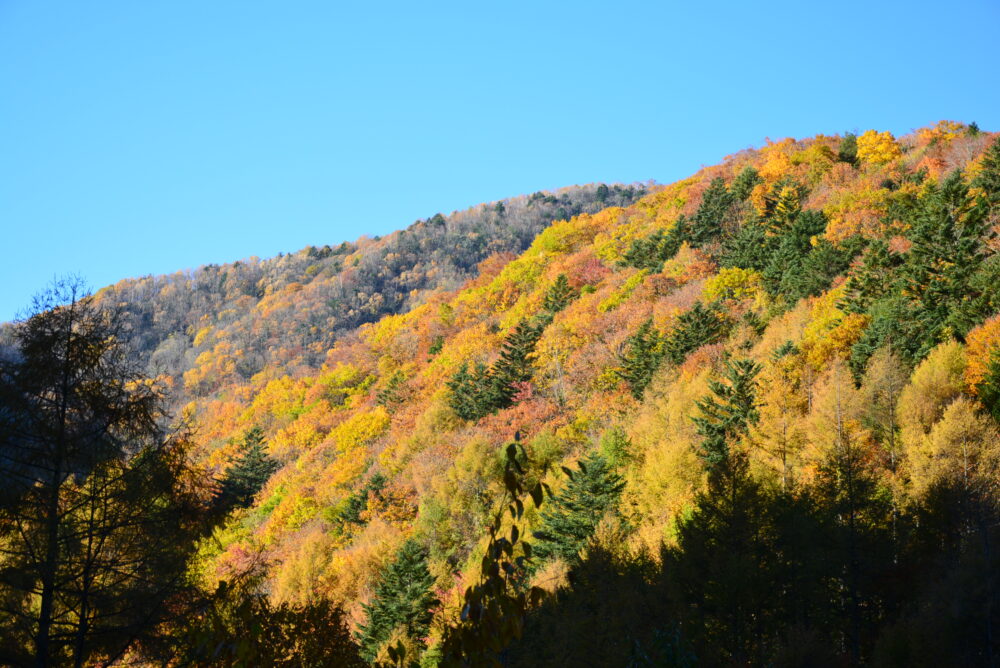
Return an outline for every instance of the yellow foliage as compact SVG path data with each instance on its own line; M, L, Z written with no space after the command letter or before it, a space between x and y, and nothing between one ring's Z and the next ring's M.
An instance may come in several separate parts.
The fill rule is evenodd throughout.
M913 490L918 495L923 494L936 480L945 479L968 482L971 477L987 474L992 480L1000 457L1000 436L993 421L979 413L977 405L966 397L959 397L946 408L940 420L934 424L928 433L911 444L906 453Z
M825 234L830 241L841 241L858 233L873 239L883 232L881 220L885 213L891 195L890 191L867 183L863 188L844 190L822 209L829 220Z
M921 142L927 144L943 141L948 141L964 134L965 128L964 124L955 121L941 120L933 126L922 128L918 131L918 137Z
M968 364L965 373L965 381L968 391L973 394L977 394L977 388L984 380L991 361L994 355L1000 352L1000 316L995 316L972 330L966 338Z
M721 269L715 277L708 280L703 288L702 297L707 302L723 300L741 301L751 299L757 304L762 304L766 297L763 287L761 274L753 270L733 267Z
M643 281L648 274L647 269L642 269L627 279L619 289L598 305L598 310L602 312L607 312L613 310L622 304Z
M857 156L864 163L879 165L887 163L902 155L902 150L892 134L888 131L878 132L874 130L869 130L857 137Z
M804 328L803 335L802 348L808 362L816 369L821 369L831 360L837 357L846 358L849 354L850 348L860 337L868 321L868 316L860 314L847 314L839 309L838 304L843 297L845 290L844 285L829 291L815 299L811 308L809 324Z
M908 384L901 392L898 409L903 444L916 445L942 415L949 404L961 395L964 385L964 375L966 364L963 346L959 342L952 341L939 344L915 369Z
M789 153L794 147L795 142L790 137L775 143L770 143L759 151L765 160L759 170L760 175L766 182L771 183L779 180L791 172L793 165Z

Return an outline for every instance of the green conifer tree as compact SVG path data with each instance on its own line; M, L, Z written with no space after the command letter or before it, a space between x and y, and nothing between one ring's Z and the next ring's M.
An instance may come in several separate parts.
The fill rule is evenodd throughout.
M916 213L910 238L913 243L904 266L905 294L910 300L916 325L909 347L915 350L917 358L921 358L939 342L950 336L963 337L970 327L987 315L989 296L974 288L972 279L986 257L987 250L984 242L988 233L986 199L971 195L960 171L956 170L939 185L931 185Z
M542 306L543 310L549 314L555 314L562 310L571 303L575 296L575 292L569 283L567 276L564 274L560 274L545 295Z
M730 187L730 191L735 201L742 202L748 199L754 187L763 181L756 170L751 166L746 166L737 176Z
M616 373L628 386L633 396L637 399L641 399L644 391L651 380L663 357L663 337L653 325L651 317L641 325L635 334L626 339L624 352L619 355L620 368Z
M279 462L270 457L264 446L264 435L262 429L256 426L245 432L238 457L229 468L221 484L221 497L226 505L233 507L248 507L253 501L254 497L280 466Z
M535 547L535 554L543 560L552 557L559 557L572 564L577 563L580 550L584 547L605 514L616 507L625 483L601 454L594 452L578 463L578 470L563 469L568 478L567 486L553 497L541 512L541 530L534 535L538 540Z
M759 416L756 400L757 377L762 367L749 359L726 359L723 378L726 382L712 380L709 384L712 394L696 402L702 415L693 418L699 433L704 439L701 445L701 455L710 469L722 463L729 457L731 442L758 421Z
M1000 213L1000 137L986 151L982 160L981 169L972 181L972 186L983 191L992 215Z
M532 377L532 363L536 343L541 335L544 323L534 323L528 320L522 320L507 336L502 344L499 358L490 369L490 383L489 404L490 412L511 406L520 384L530 381Z
M722 234L724 226L731 214L731 210L734 200L721 177L713 179L703 195L702 200L691 224L690 239L693 246L702 246L719 238Z
M664 342L663 349L666 356L673 364L678 365L684 362L688 354L704 345L717 342L726 334L727 324L723 310L716 304L704 305L697 301L693 307L679 316L676 323Z
M383 575L370 604L363 605L367 622L359 627L358 639L363 657L372 662L388 640L399 630L410 638L419 641L428 636L434 608L440 603L434 593L435 580L427 568L427 550L411 538L404 543Z

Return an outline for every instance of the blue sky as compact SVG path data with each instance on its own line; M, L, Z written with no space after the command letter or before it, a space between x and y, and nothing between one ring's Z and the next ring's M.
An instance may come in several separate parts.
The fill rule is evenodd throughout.
M0 320L11 319L53 276L78 272L96 288L123 278L288 251L396 230L419 218L517 194L591 181L673 181L744 147L775 138L878 128L901 134L944 118L978 122L983 129L1000 130L1000 2L733 3L381 3L206 1L136 2L0 0Z

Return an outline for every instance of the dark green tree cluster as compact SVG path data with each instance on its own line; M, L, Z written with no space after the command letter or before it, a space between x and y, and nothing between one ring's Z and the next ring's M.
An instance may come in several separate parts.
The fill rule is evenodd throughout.
M382 575L379 584L376 588L372 602L363 606L367 621L359 628L358 639L363 657L369 661L373 661L388 641L399 634L420 642L428 635L434 609L439 603L434 593L435 582L427 567L427 550L414 539L409 539L397 552L394 560Z
M542 511L540 530L534 534L536 539L535 554L542 560L557 557L571 564L577 563L580 550L584 548L604 516L616 508L622 491L625 486L624 480L616 473L601 454L594 452L579 462L577 471L562 468L568 479L565 488L555 495Z
M410 393L406 383L406 375L400 370L396 370L381 389L376 392L376 402L387 409L391 415L399 405L406 401Z
M623 350L619 355L619 367L615 373L626 383L634 398L640 399L664 359L676 365L683 363L688 354L705 345L720 341L728 331L729 323L722 307L714 303L707 306L697 301L692 308L680 315L669 333L663 334L656 329L651 319L646 320L635 333L625 340Z
M885 241L873 241L865 252L860 269L849 283L845 309L870 315L870 324L852 350L852 368L858 375L874 351L887 344L911 364L915 364L940 342L952 338L962 339L969 330L996 310L999 304L995 287L1000 275L1000 262L988 250L987 243L991 235L991 198L1000 197L996 189L1000 179L1000 151L995 144L987 153L983 169L976 177L977 190L971 189L959 171L953 172L939 184L928 184L921 198L900 201L891 215L910 225L907 236L912 245L904 255L892 253Z
M267 453L262 429L255 426L246 431L241 442L239 455L227 471L221 483L221 501L225 508L246 507L251 505L256 495L281 465Z
M708 383L713 394L696 402L701 414L693 419L703 439L700 452L709 470L730 458L730 445L747 431L759 418L756 401L757 376L761 370L761 366L751 360L739 359L726 359L724 369L723 380L712 380Z
M515 397L532 378L532 365L535 347L545 327L549 325L556 314L567 306L577 295L565 275L559 275L543 298L542 311L534 317L520 321L506 337L501 345L499 358L489 367L479 361L471 367L465 362L447 383L450 392L449 403L457 415L463 419L475 421L485 416L513 405Z
M531 363L535 346L545 325L529 320L522 320L507 336L502 344L499 358L490 368L478 361L471 369L465 362L447 384L451 392L450 405L460 418L473 421L510 406L523 383L530 382L532 375Z
M688 239L689 233L688 221L682 214L668 232L657 230L647 237L635 239L623 256L620 265L642 269L655 273L661 271L665 261L673 257L679 249L682 243Z
M662 334L656 329L651 318L644 322L635 333L626 339L624 350L619 356L620 368L615 372L625 382L636 399L641 399L645 389L651 381L664 356L664 342Z
M344 507L338 516L341 522L359 525L365 524L362 515L367 509L372 499L380 496L388 481L382 473L375 473L363 487L349 496Z
M826 219L821 211L801 210L800 202L804 192L792 184L782 182L770 189L764 216L753 212L743 220L739 230L725 241L720 260L723 266L751 269L761 272L766 287L772 296L783 296L787 304L793 304L801 298L818 294L827 289L835 277L845 272L859 249L859 241L853 240L840 244L834 244L821 236L826 227Z
M760 180L758 173L751 167L746 167L736 178L728 189L723 178L714 178L703 195L698 209L690 219L682 214L669 231L658 230L647 237L635 239L623 256L620 265L644 269L654 273L662 270L663 263L673 257L685 241L695 247L707 246L717 242L736 226L744 211L744 204L753 189Z
M689 310L681 314L674 325L664 339L663 350L668 360L676 365L682 364L689 354L700 347L722 340L728 331L729 323L723 307L715 303L705 305L701 302L696 302Z

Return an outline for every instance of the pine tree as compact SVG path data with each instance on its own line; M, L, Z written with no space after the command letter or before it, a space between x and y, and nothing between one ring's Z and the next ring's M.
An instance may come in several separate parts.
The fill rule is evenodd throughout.
M1000 137L986 151L982 159L981 168L972 181L972 187L982 189L992 215L1000 214Z
M663 357L663 337L654 326L651 317L641 325L635 334L626 339L624 352L618 356L621 367L616 373L628 386L633 396L637 399L641 399L644 391L651 380Z
M897 270L901 263L898 255L892 254L886 241L876 240L869 244L862 257L861 266L850 274L846 288L846 295L841 306L845 310L852 313L865 313L874 302L895 291L898 286Z
M542 560L558 556L570 564L578 563L580 550L584 547L605 514L615 508L625 485L624 480L612 468L601 454L594 452L578 463L578 470L563 469L568 478L567 486L553 497L541 514L541 530L534 535L538 540L534 551Z
M716 304L704 305L700 302L696 302L692 308L680 315L671 331L665 339L663 346L664 353L671 362L676 365L682 364L689 353L705 345L721 340L727 329L727 324L723 310Z
M733 198L726 186L724 179L718 177L713 179L703 195L702 200L691 224L690 239L693 246L701 246L718 239L721 235L733 204Z
M911 346L917 350L917 358L921 357L939 342L951 335L962 336L987 313L988 296L973 289L971 280L986 257L985 239L988 231L986 199L971 196L960 171L956 170L939 186L931 185L916 214L910 238L913 243L904 268L905 292L913 307L913 316L917 324Z
M757 170L750 166L746 166L734 180L730 188L730 192L735 201L742 202L748 199L754 187L762 181Z
M264 445L264 435L262 429L256 426L249 429L244 435L239 456L232 464L226 473L221 485L221 498L227 507L247 507L252 503L255 496L281 465L268 455Z
M468 363L463 363L458 370L446 384L450 390L449 404L458 416L465 420L477 420L490 412L492 408L489 402L489 392L491 383L489 371L483 362L477 362L470 371Z
M374 497L378 497L389 480L381 473L375 473L362 489L348 497L346 505L340 515L340 519L346 523L361 524L365 523L361 515L368 507L370 500Z
M542 306L543 310L549 314L555 314L562 310L571 303L575 296L575 292L569 283L567 276L564 274L560 274L545 295Z
M399 549L392 564L386 569L375 591L372 602L363 606L367 622L359 627L358 638L364 658L372 662L387 641L397 632L402 631L407 637L419 641L428 635L434 609L440 603L434 593L435 581L427 566L428 552L415 539L409 539Z
M760 219L755 216L744 221L739 230L725 241L720 259L720 265L724 267L736 267L758 271L764 271L767 267L773 253L780 241L779 237L768 234L764 225Z
M746 432L749 427L757 422L759 416L756 402L757 376L761 370L761 366L751 360L739 360L727 359L725 363L724 382L713 380L708 383L713 394L696 402L702 416L693 418L699 433L704 439L701 446L701 455L710 469L724 462L730 456L730 445L733 440Z
M499 358L490 369L490 382L491 386L489 403L492 410L499 410L511 406L515 395L520 391L519 386L531 380L532 376L531 363L533 359L535 346L541 334L543 325L533 323L528 320L522 320L507 336L502 344Z

